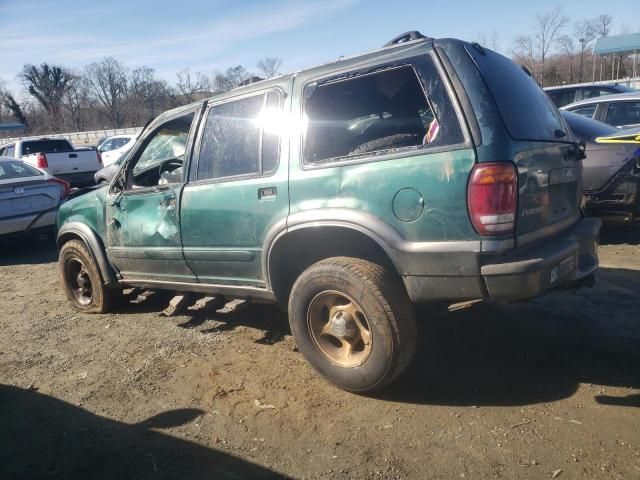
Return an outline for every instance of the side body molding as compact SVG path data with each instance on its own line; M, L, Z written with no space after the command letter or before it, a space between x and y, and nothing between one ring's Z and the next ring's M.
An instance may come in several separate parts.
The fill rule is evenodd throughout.
M107 258L104 247L97 233L86 224L79 222L70 222L63 225L58 232L57 237L57 244L59 249L68 239L76 237L81 239L87 246L94 258L103 281L107 284L117 283L117 277L113 268L110 264Z
M478 276L480 268L478 256L486 247L481 240L445 241L407 241L390 225L372 214L359 210L343 208L322 208L295 213L289 216L285 226L282 221L273 226L266 236L263 249L262 266L264 277L267 281L267 287L271 287L270 274L274 267L271 263L270 256L278 242L288 233L305 228L314 228L327 226L347 228L362 233L377 243L393 262L400 275L431 275L436 276L451 275L452 270L456 276ZM492 249L500 250L507 245L492 245Z

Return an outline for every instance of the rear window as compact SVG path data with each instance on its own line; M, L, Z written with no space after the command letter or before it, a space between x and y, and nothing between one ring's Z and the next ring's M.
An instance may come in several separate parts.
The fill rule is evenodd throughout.
M43 173L36 169L20 161L4 161L0 163L0 180L6 180L30 177L43 175Z
M556 107L548 96L529 74L510 59L489 50L466 47L467 51L474 60L486 83L495 101L507 129L511 137L517 140L550 141L556 141L560 139L556 134L556 130L564 131L565 127Z
M69 142L63 139L57 140L47 140L25 141L22 145L22 155L28 155L41 152L46 153L68 152L73 150Z

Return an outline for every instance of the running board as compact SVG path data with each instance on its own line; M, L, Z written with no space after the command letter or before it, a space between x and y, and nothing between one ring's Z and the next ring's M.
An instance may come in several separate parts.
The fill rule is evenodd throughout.
M274 293L264 288L245 286L194 283L170 282L157 280L135 279L120 279L119 284L125 287L133 287L140 288L169 290L181 292L190 292L220 295L237 298L249 298L271 303L276 302Z

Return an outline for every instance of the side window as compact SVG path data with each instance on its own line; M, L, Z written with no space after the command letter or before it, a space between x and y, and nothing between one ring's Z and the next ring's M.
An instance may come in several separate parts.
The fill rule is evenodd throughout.
M554 103L558 108L563 106L574 102L575 92L574 90L561 90L557 91L553 91L547 92Z
M271 91L266 94L260 94L215 106L210 109L203 132L198 161L197 180L204 180L255 174L268 174L274 170L278 162L280 138L278 124L281 112L281 97L277 91Z
M15 145L10 145L6 147L6 152L5 154L6 156L14 158L15 156Z
M330 80L323 83L306 85L304 93L306 130L304 141L304 162L310 164L327 164L332 160L374 154L400 149L441 146L463 142L463 137L459 124L446 93L439 95L440 109L427 97L414 68L408 64L376 72L343 79ZM440 90L444 90L434 66L427 65L429 88L435 88L433 84L438 82ZM443 102L449 103L442 107Z
M596 110L597 104L592 104L594 105L589 105L577 107L570 110L572 112L589 118L593 118L594 115Z
M100 151L103 152L107 152L113 150L113 139L111 139L104 142L103 143L100 147Z
M129 165L128 188L136 188L173 183L178 183L182 181L182 173L185 160L187 143L191 127L195 114L191 113L169 121L157 128L145 141L145 146L137 152Z
M615 103L610 103L607 110L606 122L611 125L618 126L622 126L640 124L640 102L617 102Z

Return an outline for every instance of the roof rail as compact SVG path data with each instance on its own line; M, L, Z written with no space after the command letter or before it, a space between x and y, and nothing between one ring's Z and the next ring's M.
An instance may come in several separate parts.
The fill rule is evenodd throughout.
M252 76L236 85L239 87L248 85L259 82L264 80L263 78L256 76Z
M410 41L421 39L427 39L432 40L432 37L428 37L424 35L418 31L409 31L395 37L390 41L386 43L383 47L386 47L399 44Z

